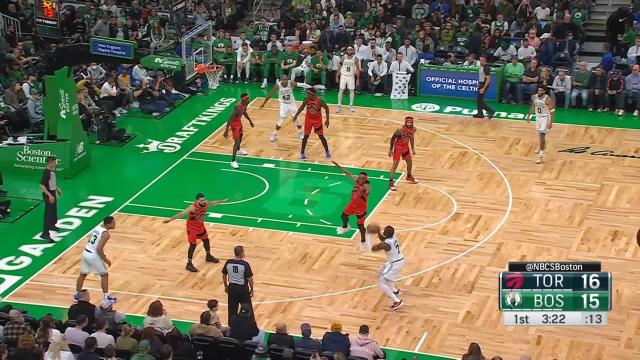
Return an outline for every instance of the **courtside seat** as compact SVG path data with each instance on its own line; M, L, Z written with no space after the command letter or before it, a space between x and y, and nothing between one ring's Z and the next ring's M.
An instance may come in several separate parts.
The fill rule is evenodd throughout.
M246 340L248 341L244 341L243 346L245 352L249 357L249 358L254 354L256 349L259 345L259 343L251 340Z
M269 346L269 356L270 360L283 360L284 358L283 354L288 348L283 346L277 345L273 345Z
M202 353L202 360L214 360L218 358L216 356L218 351L218 343L215 338L204 336L195 336L190 339L196 351Z
M237 360L246 359L245 353L242 344L237 340L233 338L227 337L223 337L218 340L218 349L219 359L230 360Z
M313 354L313 352L312 350L304 349L296 349L294 353L294 360L306 360L310 359Z

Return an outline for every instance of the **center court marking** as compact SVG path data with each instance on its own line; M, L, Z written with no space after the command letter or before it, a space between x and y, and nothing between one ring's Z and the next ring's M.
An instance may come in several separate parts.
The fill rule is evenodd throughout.
M398 278L399 281L411 278L436 269L459 259L483 245L493 237L504 225L510 214L513 203L513 193L509 182L505 174L501 171L499 167L480 152L456 139L429 129L420 126L414 125L417 128L441 137L465 148L477 155L499 174L506 188L508 197L508 203L504 215L497 225L481 240L467 249L452 257L420 271ZM262 301L256 302L253 304L271 304L315 299L346 294L374 288L379 285L374 284L357 288L314 295L285 299ZM333 116L345 118L363 118L403 124L402 121L380 118L374 118L362 116L346 115L341 115L337 114ZM119 210L121 209L134 198L144 191L175 166L179 162L176 162L151 183L146 186L137 194L124 204ZM161 295L136 293L136 295L159 298L169 298ZM180 298L171 297L172 299L193 302L206 303L206 301L200 301L192 299ZM72 288L75 286L43 283L37 284ZM185 159L189 155L196 149L194 148L185 155L181 160ZM112 292L125 293L113 289ZM264 108L271 110L278 110L275 108ZM203 143L208 139L204 139Z
M239 170L223 169L219 169L227 172L233 172L242 173L256 177L260 179L264 183L264 187L263 191L256 195L252 197L245 199L234 201L230 201L218 204L217 206L226 205L232 205L246 202L254 200L264 195L269 189L269 184L267 180L263 177L259 175L246 171ZM189 203L190 205L194 201L182 201L185 203ZM189 159L191 158L186 158Z

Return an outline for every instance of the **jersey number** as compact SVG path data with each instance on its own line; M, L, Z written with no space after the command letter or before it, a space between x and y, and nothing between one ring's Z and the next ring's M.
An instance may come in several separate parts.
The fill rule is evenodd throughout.
M89 240L90 245L91 244L95 244L95 243L97 240L97 235L93 234Z
M542 111L542 110L539 106L537 109L538 114L539 113L543 112Z
M399 243L397 242L395 242L395 247L397 251L398 255L400 252Z
M346 69L347 72L350 72L351 71L351 67L349 66L347 66Z
M286 101L290 101L291 98L289 94L286 94L282 96L283 100Z
M237 274L239 272L238 267L239 266L232 266L232 273L236 273Z

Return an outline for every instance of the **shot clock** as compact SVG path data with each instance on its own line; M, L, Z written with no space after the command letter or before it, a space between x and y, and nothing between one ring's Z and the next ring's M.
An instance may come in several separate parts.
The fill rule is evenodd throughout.
M607 315L611 308L611 288L612 280L610 272L602 272L600 263L592 262L574 263L552 262L510 262L509 271L500 273L499 284L500 298L499 307L502 312L504 326L601 326L607 324Z
M38 34L42 36L49 37L58 38L60 34L59 27L59 0L36 0L35 7L35 23L38 30Z

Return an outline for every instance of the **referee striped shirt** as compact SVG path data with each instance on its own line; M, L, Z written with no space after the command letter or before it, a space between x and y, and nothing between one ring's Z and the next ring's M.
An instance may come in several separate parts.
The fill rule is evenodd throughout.
M228 276L229 284L244 286L248 285L247 279L251 278L253 274L249 263L243 260L234 259L230 259L226 261L226 262L222 270L223 274Z

